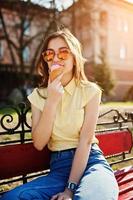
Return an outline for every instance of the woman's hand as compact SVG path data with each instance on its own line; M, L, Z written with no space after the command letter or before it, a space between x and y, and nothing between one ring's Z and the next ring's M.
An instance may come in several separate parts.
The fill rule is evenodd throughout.
M61 193L59 193L55 195L50 199L52 200L72 200L73 195L71 191L67 189L65 189L65 191Z
M57 77L54 81L50 82L50 81L49 79L48 86L48 100L55 104L58 104L61 99L62 96L64 92L63 85L62 87L61 81L63 74L63 73Z

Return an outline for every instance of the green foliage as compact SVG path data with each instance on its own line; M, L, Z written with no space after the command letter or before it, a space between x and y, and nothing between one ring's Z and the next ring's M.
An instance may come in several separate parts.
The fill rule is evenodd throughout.
M124 101L133 101L133 86L131 86L127 92L124 98Z
M100 63L96 64L95 62L93 66L94 68L94 77L95 81L103 90L103 94L106 98L108 96L112 93L112 89L114 88L114 81L112 77L112 73L111 72L110 67L106 59L106 55L105 55L104 51L101 51L101 55L99 56L100 60Z
M113 101L115 102L111 101L112 102L109 101L107 102L106 102L103 104L101 105L109 106L109 108L112 107L121 107L129 109L127 108L130 107L132 106L133 109L133 101L124 102L116 101L118 102ZM132 110L131 109L131 111L132 111Z

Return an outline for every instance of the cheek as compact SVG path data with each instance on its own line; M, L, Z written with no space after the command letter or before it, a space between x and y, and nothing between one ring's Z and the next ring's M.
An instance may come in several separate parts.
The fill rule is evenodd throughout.
M70 70L69 71L73 69L73 65L74 65L73 59L68 59L70 60L67 60L65 64L66 70Z
M71 63L67 63L65 66L65 67L64 71L67 72L69 72L73 70L73 64Z

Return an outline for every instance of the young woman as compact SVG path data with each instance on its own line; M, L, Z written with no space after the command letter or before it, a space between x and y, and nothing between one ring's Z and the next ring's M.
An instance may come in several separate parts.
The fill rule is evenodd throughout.
M85 60L82 55L79 41L66 28L53 33L45 40L37 68L38 73L41 77L41 82L38 88L37 88L27 97L31 103L32 111L32 134L34 146L39 150L41 150L47 145L51 151L50 172L47 176L43 176L23 185L18 187L7 193L2 198L2 200L55 200L118 200L118 186L112 170L103 155L101 150L99 149L98 142L95 136L95 131L99 110L99 106L101 98L101 90L97 85L87 80L84 73L84 64ZM52 79L52 72L60 69L60 73Z

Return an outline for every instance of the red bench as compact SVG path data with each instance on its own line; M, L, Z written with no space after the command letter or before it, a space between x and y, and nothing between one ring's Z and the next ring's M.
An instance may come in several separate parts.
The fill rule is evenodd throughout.
M104 153L105 156L109 156L113 155L113 156L122 154L125 155L125 153L131 153L131 151L133 144L132 135L128 128L125 130L120 130L116 132L117 131L102 133L104 134L97 135L97 137L99 140L99 145ZM119 200L133 200L133 166L129 166L119 170L115 171L115 175L119 186ZM131 160L133 159L133 157L127 158L126 159L124 155L123 157L123 160L118 160L115 162L109 164L113 164L122 162L126 161Z
M29 177L34 177L34 175L30 173L41 171L46 172L44 171L49 169L49 165L50 153L48 149L44 147L43 151L38 151L34 148L32 143L27 143L23 144L15 144L3 146L0 146L0 178L1 180L0 185L7 184L6 179L14 177L16 177L16 180L20 180L19 176L23 177L23 182L26 182ZM111 156L115 156L129 154L131 151L132 146L133 142L132 139L132 135L129 129L113 131L104 132L100 134L97 134L97 138L99 139L99 144L106 157ZM119 200L129 200L133 199L133 168L131 165L130 167L123 169L117 170L115 173L116 178L118 182L120 190ZM127 158L123 155L123 160L119 159L117 163L133 159L133 157ZM110 165L114 164L116 163L110 163L112 164Z

